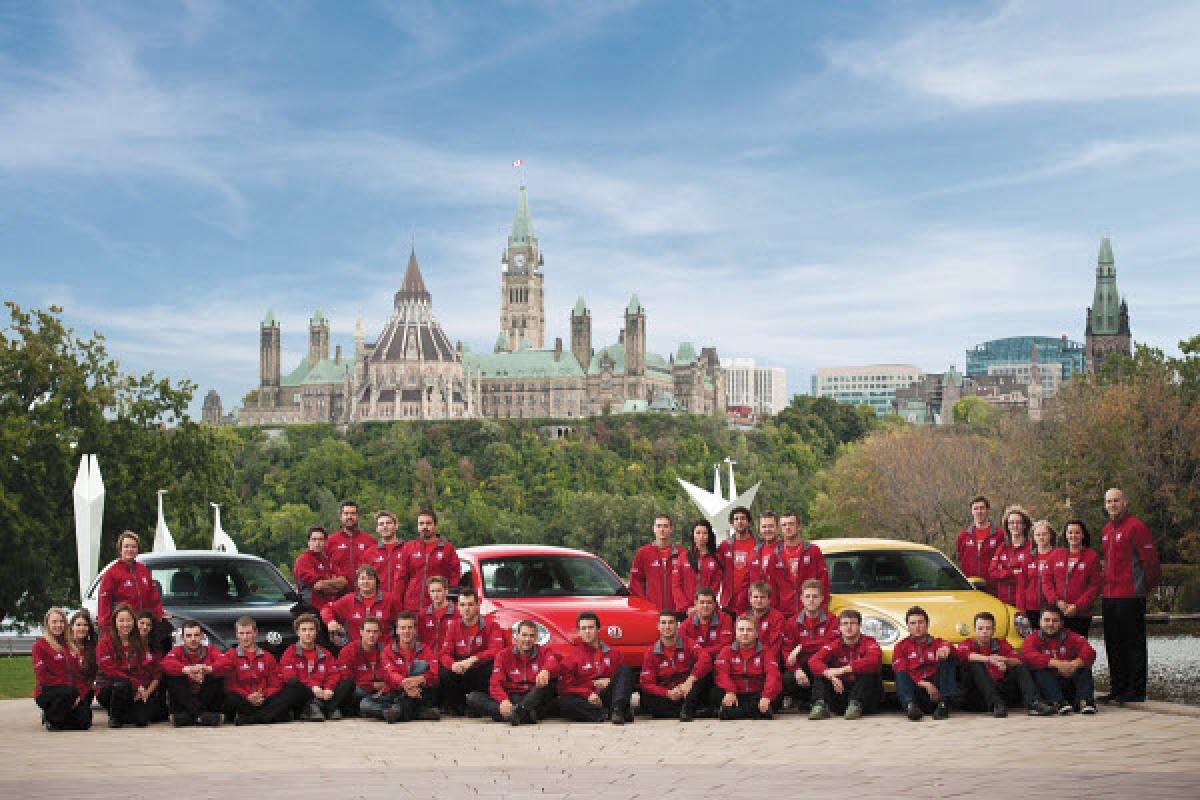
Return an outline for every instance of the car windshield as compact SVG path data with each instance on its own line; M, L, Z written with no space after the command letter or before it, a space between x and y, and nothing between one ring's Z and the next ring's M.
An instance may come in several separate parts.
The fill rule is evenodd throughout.
M289 602L285 594L290 589L269 566L252 561L226 561L215 560L198 562L157 563L150 568L153 579L159 585L165 606L268 606Z
M858 593L926 591L970 590L974 587L963 576L941 553L916 550L880 550L832 553L825 556L830 575L832 593Z
M480 565L484 596L495 598L557 597L570 596L601 597L624 595L627 590L618 577L599 559L585 556L561 555L525 555L483 560Z

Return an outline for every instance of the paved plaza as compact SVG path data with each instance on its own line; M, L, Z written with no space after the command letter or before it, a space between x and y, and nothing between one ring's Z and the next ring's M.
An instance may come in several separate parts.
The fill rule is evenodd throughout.
M231 798L307 797L486 798L684 798L801 797L912 798L971 797L1200 798L1200 718L1126 709L1103 710L1095 717L1034 719L1018 715L999 721L983 715L959 714L947 722L911 723L895 712L854 722L815 722L790 714L770 722L664 721L639 720L632 726L566 724L554 721L519 729L470 719L391 725L363 720L266 726L175 730L166 725L111 731L98 713L98 727L87 733L45 733L31 700L0 701L0 798Z

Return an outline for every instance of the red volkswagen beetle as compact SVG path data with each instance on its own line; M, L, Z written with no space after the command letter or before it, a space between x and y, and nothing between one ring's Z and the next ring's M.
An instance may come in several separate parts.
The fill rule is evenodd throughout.
M539 644L559 646L575 641L576 615L583 611L594 611L600 619L600 639L620 653L625 663L636 669L640 668L644 653L657 639L657 610L652 602L631 596L625 583L603 560L585 551L540 545L490 545L459 550L462 572L459 587L473 587L480 597L482 614L491 616L510 638L515 625L525 618L538 624Z

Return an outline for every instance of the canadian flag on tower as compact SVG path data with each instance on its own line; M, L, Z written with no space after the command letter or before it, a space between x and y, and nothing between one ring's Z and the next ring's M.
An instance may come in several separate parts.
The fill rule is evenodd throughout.
M522 159L518 159L513 161L512 160L512 165L515 169L515 167L519 167L523 165L523 161Z

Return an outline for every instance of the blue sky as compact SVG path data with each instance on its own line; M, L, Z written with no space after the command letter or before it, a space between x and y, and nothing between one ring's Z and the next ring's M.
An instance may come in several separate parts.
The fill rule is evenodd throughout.
M0 1L0 257L3 296L29 306L61 305L77 329L102 331L124 368L193 379L221 393L227 408L257 382L257 328L268 306L282 318L286 370L303 355L307 317L319 306L331 320L333 340L349 350L358 315L372 339L387 319L413 237L438 316L450 338L488 349L498 329L499 261L519 185L511 160L524 159L534 224L544 252L549 335L569 338L568 309L585 294L598 342L614 341L631 292L647 307L649 346L665 354L683 338L787 368L792 390L807 390L809 374L820 365L898 361L942 371L979 340L1022 334L1082 336L1099 238L1112 235L1120 289L1129 299L1135 339L1174 351L1177 340L1196 334L1200 292L1200 5L1193 3L1006 3L586 2L266 2L30 3Z

